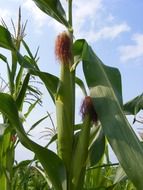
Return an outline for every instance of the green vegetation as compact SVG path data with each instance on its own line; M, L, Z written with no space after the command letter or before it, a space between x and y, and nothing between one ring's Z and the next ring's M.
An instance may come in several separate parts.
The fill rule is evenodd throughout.
M3 54L0 54L0 59L6 64L8 73L8 93L0 92L0 107L1 117L3 121L0 125L0 189L5 190L71 190L118 190L122 189L127 190L143 190L143 182L142 178L143 170L143 148L141 143L126 118L126 113L136 115L143 107L143 100L142 95L135 98L124 105L122 101L122 87L120 71L116 68L112 68L102 63L85 39L78 39L74 41L73 37L74 31L72 24L72 0L67 0L68 8L67 14L59 0L33 0L40 9L48 15L65 26L68 30L58 35L55 46L56 57L60 63L60 77L41 71L38 66L37 51L34 56L24 39L24 35L25 25L21 25L21 11L19 10L18 30L13 36L4 22L0 27L0 47L11 51L11 64ZM24 118L21 118L19 113L23 111L24 105L28 103L28 110L23 117L29 117L30 112L36 109L36 105L41 103L41 92L29 83L32 78L39 80L44 84L54 103L56 108L56 133L47 144L48 145L44 147L34 142L25 131L23 126ZM33 160L26 160L18 164L14 163L15 157L15 149L19 141L28 149L32 151L35 155ZM75 123L75 84L79 85L85 96L81 109L82 117L82 122L78 124ZM82 64L84 76L86 80L86 84L76 75L76 70L78 64ZM118 159L120 163L111 163L108 148L109 143ZM37 121L34 121L30 131L50 115L49 114ZM51 151L49 145L54 142L57 144L57 152ZM21 45L25 48L27 54L23 55L20 50ZM86 85L88 86L88 92L86 92ZM28 98L29 96L34 98Z

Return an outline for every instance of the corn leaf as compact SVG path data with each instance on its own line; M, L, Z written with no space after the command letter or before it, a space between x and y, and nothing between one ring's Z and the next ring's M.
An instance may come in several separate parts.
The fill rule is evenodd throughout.
M32 111L39 102L41 100L37 99L35 102L30 104L30 106L29 106L27 111L24 115L25 118L27 118Z
M30 64L32 63L28 60L27 59L27 55L26 57L22 56L18 51L17 53L17 59L20 65L25 68L30 69L36 69L35 66L36 65Z
M121 94L121 83L120 74L118 70L104 65L101 60L97 57L89 45L84 40L80 40L76 43L83 43L83 49L81 53L83 62L83 68L85 76L90 92L90 96L92 97L94 105L100 121L103 128L104 133L107 138L119 161L121 165L130 179L131 179L135 186L139 189L143 189L143 182L142 178L143 172L143 150L141 144L133 130L129 124L125 116L121 106L122 101Z
M22 110L22 106L26 95L27 87L29 82L30 76L30 74L28 73L25 78L21 88L18 95L16 99L16 103L18 108L18 110Z
M75 81L77 85L81 88L82 91L84 96L87 96L87 94L85 86L83 82L80 78L76 77L75 76Z
M136 115L140 110L143 110L143 94L140 95L136 97L124 104L124 110L126 114Z
M43 121L49 116L47 115L43 117L33 124L28 131L27 134L31 131Z
M55 101L55 96L57 92L57 89L59 81L58 77L55 76L51 74L37 70L37 66L35 65L31 59L27 59L28 57L23 56L18 52L17 51L17 55L19 63L22 67L29 69L29 73L33 75L37 76L42 80L45 85L45 86L47 89L54 103Z
M55 19L59 22L63 24L67 27L68 27L68 21L67 23L65 12L59 0L33 0L40 9L45 13L51 17L53 17Z
M0 47L10 50L15 50L15 49L11 36L10 32L4 27L0 25Z
M92 167L97 164L102 157L104 153L105 149L105 143L106 145L105 141L105 137L103 131L104 130L100 130L98 136L94 141L89 149L88 159L88 163L87 165L88 167Z
M37 144L28 138L19 119L18 114L18 112L15 101L13 99L10 95L4 93L0 93L0 111L8 118L10 122L17 132L19 139L25 147L29 149L34 152L37 158L38 158L46 172L55 189L60 190L64 190L66 187L66 175L65 168L61 159L53 152Z
M45 85L45 86L47 89L53 101L54 102L55 102L55 98L57 91L59 81L58 77L55 76L49 73L38 71L31 70L30 73L34 75L39 77L43 82Z

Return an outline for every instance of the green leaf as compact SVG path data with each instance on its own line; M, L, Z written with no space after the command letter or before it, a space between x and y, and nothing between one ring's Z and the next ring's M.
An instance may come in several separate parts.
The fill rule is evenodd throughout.
M73 179L72 178L73 186L72 190L77 190L80 186L82 189L83 181L81 181L82 175L85 171L85 163L87 159L88 154L88 150L90 135L90 126L91 128L90 122L90 118L88 114L84 119L83 126L80 132L77 143L73 157L72 169Z
M34 58L30 49L27 44L23 39L22 42L22 43L27 52L30 57L30 58L34 60Z
M21 82L24 70L23 66L22 68L21 66L17 74L15 81L15 92L16 90L15 94L17 95L18 94L21 87Z
M84 40L76 40L73 45L73 50L74 58L74 62L75 64L79 63L82 59L83 47L85 43L84 44Z
M41 100L37 99L34 103L30 104L29 108L28 106L28 110L24 115L24 117L27 118L32 111L39 102Z
M119 166L116 171L116 173L114 177L114 182L112 183L116 184L122 181L123 180L127 179L127 178L126 174L121 166Z
M33 124L28 131L27 134L37 126L49 116L47 115L43 117Z
M34 152L36 156L40 162L47 173L48 176L55 189L60 190L61 190L65 189L66 185L66 173L64 165L61 159L53 152L37 144L28 138L19 119L18 114L18 112L15 101L13 99L10 95L4 93L0 93L0 111L7 117L14 128L16 129L19 139L25 147L29 149Z
M47 89L53 101L54 102L55 102L55 98L57 91L57 89L59 81L58 77L55 76L51 74L44 72L39 71L37 67L37 65L33 64L33 60L32 60L26 56L27 57L23 57L18 51L17 54L18 60L21 66L25 68L28 68L29 69L29 73L33 75L37 76L42 80L45 85L45 86Z
M39 68L37 64L37 61L33 58L31 58L26 55L25 54L24 58L27 63L30 63L28 64L33 66L33 69L39 70Z
M100 131L97 138L95 140L92 144L89 150L88 159L88 167L91 167L97 164L98 162L102 157L104 153L105 149L105 137L103 131L104 130L100 130Z
M35 65L31 64L30 59L31 58L27 59L27 55L26 57L22 56L18 51L17 53L17 59L20 65L25 68L30 69L34 69L35 71L36 67L35 69Z
M32 160L26 160L22 161L15 166L14 167L13 169L15 170L21 168L21 167L25 167L32 163L34 161Z
M55 76L49 73L38 71L35 70L35 71L31 69L30 72L32 74L39 77L43 82L45 85L45 86L47 89L53 101L54 103L55 101L55 97L57 93L57 90L59 81L58 77Z
M35 60L32 59L27 56L22 56L18 51L17 54L17 58L20 65L25 68L29 69L29 73L33 75L37 76L42 80L45 85L45 86L47 89L53 101L54 102L55 102L55 98L57 91L57 89L59 81L58 77L55 76L51 74L44 72L39 71L39 69L35 61Z
M16 103L18 108L18 110L22 110L22 106L26 95L27 87L29 82L30 76L30 74L28 73L25 78L23 82L22 86L16 99Z
M85 184L84 182L85 187L89 187L86 189L90 188L89 189L91 188L96 189L100 188L99 189L104 186L106 180L107 180L105 176L106 176L106 175L103 168L101 167L97 167L100 166L103 164L103 157L99 162L96 168L92 167L94 168L90 168L86 170Z
M83 123L78 123L80 124L76 124L74 127L74 131L76 131L82 129L83 125Z
M0 25L0 47L10 50L15 50L15 49L11 36L10 32L4 27Z
M85 86L83 82L80 78L76 77L75 80L76 84L80 87L85 97L86 95L87 97L87 94Z
M46 146L47 147L51 144L57 140L57 134L55 134L50 140Z
M124 104L124 110L126 114L130 114L135 115L141 110L143 109L143 94L140 95L136 97Z
M0 59L3 60L7 65L8 63L7 58L2 54L0 52Z
M4 123L0 123L0 141L3 136L6 129L9 125Z
M11 90L13 85L13 84L11 71L6 57L4 55L0 54L0 59L1 59L6 63L8 76L9 82L9 86Z
M95 108L99 119L103 128L103 130L107 138L119 161L121 165L130 179L131 179L135 186L139 189L143 189L143 182L142 178L143 170L143 150L141 144L133 130L129 124L124 114L120 104L119 99L121 101L120 87L119 83L120 77L119 70L105 66L99 58L95 54L89 45L84 40L84 48L82 54L83 64L83 68L85 76ZM109 74L109 69L110 71L110 77Z
M65 11L64 10L59 0L33 0L40 9L44 12L51 17L53 17L55 19L59 22L63 24L64 24L67 28L69 24L68 23L66 19Z

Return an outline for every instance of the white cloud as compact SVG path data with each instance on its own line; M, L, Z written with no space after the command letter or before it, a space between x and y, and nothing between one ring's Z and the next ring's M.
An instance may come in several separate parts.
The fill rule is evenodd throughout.
M121 33L129 31L129 27L125 22L121 22L118 24L112 13L107 12L106 7L104 7L104 1L102 0L89 0L91 1L83 0L76 0L74 1L73 2L73 16L74 30L74 34L76 38L86 38L88 41L93 42L104 39L113 39L119 36ZM59 23L53 19L52 19L40 10L35 4L32 0L18 0L20 1L22 5L22 9L26 10L29 17L32 17L32 21L37 29L34 31L38 32L43 30L43 26L47 25L48 26L54 31L58 33L66 29ZM65 0L61 0L62 4L63 5L66 10L67 8L67 3ZM2 14L6 14L9 12L13 12L11 11L7 11L7 12Z
M92 42L97 41L103 39L114 39L120 35L121 33L126 32L130 30L130 27L125 23L121 23L123 24L116 24L112 26L106 26L102 28L98 31L91 30L84 33L84 31L82 34L84 38L85 36L88 40L88 41Z
M29 0L23 0L22 6L32 17L32 19L36 28L36 32L42 32L43 26L46 25L50 27L56 32L58 32L64 30L64 29L63 25L62 25L53 19L52 19L46 14L41 11L36 5L33 1Z
M114 39L124 32L126 32L130 30L130 28L127 24L126 22L122 22L118 23L112 14L112 13L107 12L106 7L104 7L104 1L102 0L91 0L89 1L79 0L74 2L74 10L73 14L74 16L73 18L75 22L74 21L75 31L75 36L78 38L86 38L90 43L100 40Z
M78 32L80 31L82 26L86 23L86 18L90 19L91 21L91 23L93 19L95 22L95 15L97 15L99 9L100 10L102 6L102 0L90 0L89 2L85 0L79 0L77 1L73 1L73 19L76 30ZM35 23L37 23L38 28L42 28L43 25L46 24L46 23L56 31L58 32L64 29L64 27L59 23L50 18L40 10L39 9L32 0L23 0L23 8L25 8L31 15ZM63 0L61 1L64 8L67 9L67 4L65 0Z
M74 1L73 4L73 17L75 28L76 28L80 29L86 22L88 20L92 21L93 19L94 21L94 23L99 12L102 8L103 7L102 2L102 0L89 0L91 1L77 0L79 1Z
M12 10L11 12L9 9L4 8L0 8L0 19L3 19L4 20L6 24L10 22L10 19L13 18L14 14L13 16Z
M95 21L96 20L95 16L98 15L98 11L101 10L102 6L102 0L92 0L88 1L84 0L78 0L74 1L73 2L73 22L75 35L78 36L80 33L83 27L87 21L87 19L90 20L90 24L92 25ZM56 21L52 20L54 19L49 19L48 25L54 29L57 33L62 31L66 29L61 25L61 24ZM64 8L67 9L66 3L67 4L65 0L62 0L61 2Z
M138 58L142 56L143 56L143 34L135 34L132 36L132 40L134 43L133 45L129 45L121 46L119 48L121 61L125 62L129 60Z
M5 19L5 18L10 16L10 11L9 10L0 8L0 17L4 19Z
M35 4L33 1L29 0L25 0L23 3L23 8L24 8L28 11L29 11L32 17L32 18L34 21L37 27L37 28L41 28L47 21L48 19L47 15L40 10Z

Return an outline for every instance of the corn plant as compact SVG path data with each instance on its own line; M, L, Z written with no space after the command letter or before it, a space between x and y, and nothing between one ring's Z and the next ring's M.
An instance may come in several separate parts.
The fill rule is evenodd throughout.
M37 103L40 103L41 92L35 89L34 86L29 84L30 78L30 74L26 72L26 69L21 66L18 65L17 56L17 55L16 51L11 51L11 60L7 59L3 54L0 54L0 59L6 64L8 76L8 80L7 78L5 82L5 79L1 78L1 90L6 92L15 100L21 122L24 122L24 120L30 113ZM10 190L11 188L13 176L14 175L13 170L14 163L15 157L15 149L18 143L17 135L12 123L11 124L8 117L6 117L2 112L1 117L2 122L0 125L0 189L7 190L5 189ZM5 32L9 29L3 19L2 21L2 25L0 29L1 33L1 40L5 36L8 41L10 40L10 43L14 45L15 49L18 51L20 51L21 46L23 39L24 41L26 23L23 25L21 22L21 10L19 9L18 23L18 27L16 28L13 21L12 22L14 33L9 39L8 37L9 33ZM23 110L25 102L27 102L27 109L28 109L27 113L26 113L22 115ZM1 46L6 45L4 41L3 42L1 41Z
M12 190L20 190L18 189L25 190L48 190L51 189L47 186L46 177L44 173L41 168L40 168L37 163L34 167L33 165L34 165L33 161L29 160L24 160L26 161L22 161L13 168L14 172L14 176L12 182Z
M103 183L103 176L106 172L102 169L104 161L104 154L106 154L107 164L110 164L108 158L107 141L110 144L119 161L120 164L128 177L137 189L143 189L143 182L142 178L143 172L143 150L142 145L126 118L124 111L128 108L130 110L130 106L123 106L122 97L122 91L121 76L119 70L108 66L102 63L85 39L81 39L73 40L74 33L74 29L72 25L72 0L67 0L68 8L67 15L59 0L33 0L42 11L65 26L67 30L58 35L55 45L55 53L57 58L60 63L60 77L41 71L38 67L36 62L29 56L23 56L12 40L10 32L4 27L0 25L0 46L9 50L13 53L22 68L28 68L28 74L37 76L41 79L48 91L56 107L57 122L57 133L53 138L49 144L55 140L57 144L57 153L34 142L28 137L19 118L18 112L19 108L15 99L12 95L4 93L0 93L0 110L8 120L11 125L16 131L20 141L27 148L34 152L36 157L41 164L47 176L50 188L56 190L108 189L113 189L118 180L115 180L115 184L107 183ZM75 124L75 86L76 82L81 88L86 96L81 107L82 119L82 124ZM76 69L81 62L86 82L89 90L87 94L84 82L76 76ZM94 178L94 183L87 184L87 181L93 181ZM141 105L138 110L142 109L142 103ZM29 49L26 43L27 50Z

